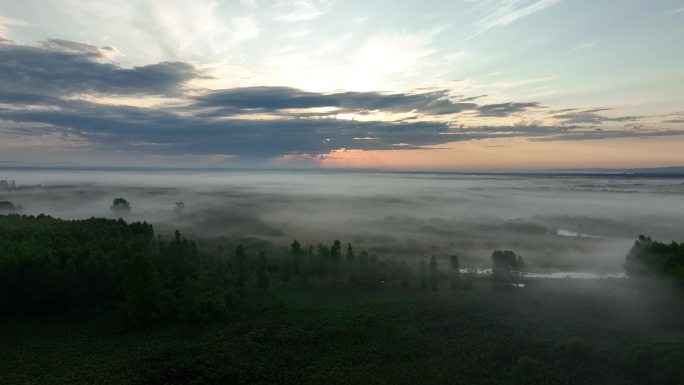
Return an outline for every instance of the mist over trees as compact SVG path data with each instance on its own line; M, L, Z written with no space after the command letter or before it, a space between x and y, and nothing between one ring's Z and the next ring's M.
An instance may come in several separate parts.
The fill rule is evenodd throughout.
M519 344L533 337L528 332L522 340L514 338L534 318L560 320L566 304L556 302L559 294L525 287L523 257L511 250L495 250L491 256L491 273L477 273L464 266L460 255L423 257L416 265L394 257L380 257L337 239L332 242L302 245L297 239L276 252L238 244L231 248L203 248L177 231L167 237L158 236L150 223L108 219L63 220L44 216L0 215L0 312L6 315L57 315L89 318L98 314L115 315L134 328L162 328L177 321L185 325L243 325L268 320L265 326L255 326L252 344L270 343L278 345L269 349L302 349L313 327L338 336L343 332L326 329L331 326L310 325L290 336L277 334L284 325L297 324L288 318L302 310L287 310L291 306L312 306L299 303L303 295L311 301L323 293L336 293L344 303L353 298L374 298L371 303L387 311L387 325L379 327L400 330L417 322L420 332L410 330L405 337L409 340L443 324L450 325L439 331L440 338L447 338L461 328L466 328L459 341L470 346L459 354L469 354L482 339L471 340L481 327L490 334L489 322L500 322L516 310L523 324L512 327L494 346L507 347L506 339L513 338ZM683 350L681 336L667 335L630 344L621 360L630 366L623 371L643 383L678 383L684 376L678 368L678 358ZM525 354L515 350L512 371L506 373L518 383L535 383L549 372L546 354L559 354L572 365L598 366L590 360L598 352L589 348L586 340L572 335L556 345L541 349L538 341L529 345ZM651 277L661 280L679 279L682 244L664 245L642 235L626 257L626 268L631 277ZM183 350L184 354L172 354L140 368L150 378L166 378L166 373L176 373L190 383L196 378L196 364L216 376L226 364L209 364L213 359ZM355 334L374 327L376 321L363 314L345 322L344 330L351 327ZM410 298L415 302L403 318L395 319L399 298ZM618 279L604 284L612 288L632 286L628 280ZM341 306L335 312L333 326L350 310ZM594 323L598 305L594 303L584 310ZM200 357L201 364L180 362L188 355ZM496 320L482 321L483 314L502 312ZM270 367L279 362L269 355L261 364ZM445 305L450 313L429 313ZM544 306L548 314L535 313L535 306ZM415 310L419 303L428 314ZM624 308L619 308L616 314L624 317ZM414 354L417 347L410 347L406 353ZM223 354L208 347L210 354ZM488 359L501 359L487 352ZM191 368L191 372L183 372L180 368Z
M15 180L0 180L0 190L9 190L14 189L17 187L16 182Z
M0 214L13 213L21 212L24 208L20 205L17 205L10 201L0 201Z
M3 294L0 307L6 311L45 312L86 311L96 309L119 309L131 319L147 324L168 318L209 319L223 316L234 304L235 299L246 295L251 291L292 284L318 287L335 286L367 288L391 287L405 289L413 287L437 293L445 281L453 292L461 288L460 265L457 255L446 259L447 271L441 271L439 259L434 255L420 262L417 270L404 260L392 258L382 259L365 251L356 253L351 243L347 243L343 254L341 240L334 240L330 246L323 244L303 246L295 239L287 251L270 256L263 250L248 250L241 244L227 254L221 249L201 252L196 243L185 238L177 230L169 241L155 235L152 225L143 222L127 223L121 219L62 220L43 215L37 216L0 215L0 290ZM518 283L521 258L514 253L496 251L493 256L493 282L495 286L510 286Z
M129 201L123 198L114 198L112 205L111 204L110 209L112 212L119 213L127 213L131 211L131 206Z
M651 237L640 235L627 255L625 265L625 270L630 277L641 277L664 278L672 281L684 288L684 243L671 242L670 245L652 240Z
M510 250L495 250L492 255L492 278L494 286L498 288L504 288L517 287L523 284L523 276L524 262L521 256Z
M323 244L303 246L295 239L287 251L269 255L263 250L249 250L240 244L227 254L222 249L201 252L196 243L185 238L177 230L169 241L155 235L152 226L144 222L127 223L121 219L60 220L47 216L0 215L0 292L5 293L0 300L0 307L8 311L57 312L105 308L120 308L128 317L147 323L166 318L209 319L222 316L234 303L234 299L245 295L252 290L264 290L274 286L301 285L313 287L344 286L364 288L394 287L400 289L414 288L436 292L446 285L454 292L471 287L472 273L461 274L462 267L458 256L452 255L441 263L435 254L413 266L402 259L382 258L362 250L357 254L351 243L347 243L343 258L342 241L334 240L330 246ZM625 269L631 277L664 277L682 284L684 277L684 244L663 244L641 235L627 255ZM523 287L525 283L523 258L512 250L495 250L492 254L491 282L493 287L499 289Z
M460 271L460 264L459 259L457 255L450 255L450 269L451 267L450 276L450 287L452 291L456 291L459 289L461 276Z
M0 199L24 205L24 213L35 215L43 213L57 217L75 219L102 216L153 223L157 232L170 233L179 228L185 236L204 243L228 236L251 248L258 242L281 245L297 239L306 245L322 243L330 247L334 238L342 241L342 258L346 255L346 243L353 243L356 258L363 248L371 254L405 259L417 268L419 259L436 254L440 259L457 252L463 266L489 267L493 249L512 249L522 255L530 268L607 273L622 271L625 250L632 246L636 234L645 233L662 240L678 239L684 229L681 219L684 211L677 198L684 190L684 185L674 180L654 178L543 177L388 174L319 172L313 173L234 172L178 173L164 172L34 171L23 173L16 189L2 191ZM109 209L115 197L125 198L131 206L131 212L114 212ZM627 195L641 198L642 205L631 205L623 199ZM174 202L186 203L182 215L175 210ZM445 271L449 262L439 260Z

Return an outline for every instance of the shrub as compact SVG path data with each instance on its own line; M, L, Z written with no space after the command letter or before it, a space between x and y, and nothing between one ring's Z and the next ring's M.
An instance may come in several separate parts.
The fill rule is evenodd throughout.
M540 361L526 355L519 357L517 363L517 367L520 372L526 375L530 375L536 372L540 363Z
M575 359L580 359L586 357L587 353L587 348L586 343L583 338L577 337L570 337L563 342L563 348L566 353L571 357Z
M627 370L641 383L654 384L684 384L684 342L684 335L676 335L661 337L631 346L626 351L623 357L623 360Z

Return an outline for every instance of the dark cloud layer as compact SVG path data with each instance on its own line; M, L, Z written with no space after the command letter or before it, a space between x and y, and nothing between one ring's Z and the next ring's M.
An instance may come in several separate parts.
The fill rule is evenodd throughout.
M106 61L106 54L113 51L111 47L100 48L87 44L63 40L52 39L37 45L9 44L0 41L0 91L8 91L58 96L85 93L124 94L174 94L187 81L200 75L190 64L179 62L167 62L130 68L122 68Z
M505 117L517 113L524 112L530 109L537 108L541 108L541 104L537 102L519 103L514 103L510 102L506 103L485 105L478 107L478 115L482 117Z
M289 109L319 108L326 107L336 108L338 112L356 112L381 111L396 113L412 112L427 115L445 115L471 111L482 117L505 117L537 108L543 108L539 102L508 103L481 105L471 102L484 96L480 95L455 101L450 100L448 92L444 90L431 92L415 93L348 92L332 93L315 93L287 87L247 87L214 91L195 97L196 106L213 108L213 115L227 115L246 110L272 112Z
M553 118L557 119L564 124L600 124L604 122L634 122L644 117L640 116L629 116L607 117L600 114L598 112L610 111L610 109L602 108L600 109L593 109L581 111L575 111L553 115Z
M127 152L175 155L232 155L267 158L290 154L324 154L339 148L372 150L424 148L451 142L493 138L522 137L545 141L576 140L683 135L682 131L648 129L638 123L619 130L595 129L604 122L633 122L642 118L637 116L607 117L603 108L550 110L547 114L560 123L556 125L527 124L500 126L465 127L454 121L461 116L488 118L525 117L526 113L547 108L538 102L513 102L494 104L480 104L476 102L483 96L451 98L446 90L397 93L373 92L348 92L316 93L288 87L252 87L216 90L193 90L192 97L183 89L187 81L204 76L187 63L167 62L125 69L108 60L118 52L112 47L99 48L89 44L57 39L52 39L31 46L4 40L0 42L0 134L12 138L50 133L86 141L96 148ZM183 106L147 108L96 103L72 98L82 94L173 95L186 99ZM370 114L377 111L392 113L413 113L416 117L395 122L336 119L338 113ZM244 118L251 114L270 114L275 119Z
M272 112L287 109L319 108L326 107L336 108L342 112L376 111L399 112L414 112L430 115L440 115L457 113L478 108L477 104L471 103L453 102L449 99L446 91L441 91L415 94L400 93L360 92L322 93L315 93L287 87L246 87L240 88L214 91L206 93L195 98L196 106L216 108L215 114L232 114L238 111L249 110Z
M159 153L182 154L227 154L247 156L271 157L287 154L320 154L339 148L370 149L383 149L394 148L395 144L404 143L414 146L430 145L450 141L443 134L450 130L446 123L426 122L396 123L378 122L364 122L330 119L284 119L280 120L212 119L181 115L157 109L100 105L86 102L65 102L57 109L0 110L0 119L15 122L48 124L55 130L72 132L100 145L133 151L151 151Z

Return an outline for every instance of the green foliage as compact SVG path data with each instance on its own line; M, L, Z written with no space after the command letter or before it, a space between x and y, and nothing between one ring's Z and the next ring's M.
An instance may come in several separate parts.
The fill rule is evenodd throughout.
M269 287L269 278L267 270L267 264L265 254L264 252L260 252L258 258L258 263L257 267L256 278L257 282L256 283L257 288L261 289L265 289Z
M291 255L291 265L292 267L291 272L298 275L301 271L302 260L304 255L304 252L301 247L300 243L296 240L294 240L291 245L290 253Z
M219 259L209 258L201 259L195 243L186 239L177 231L169 242L154 238L152 226L146 223L127 223L122 220L96 219L66 221L44 216L28 216L10 215L0 217L0 293L0 312L59 313L120 308L126 316L137 322L146 323L165 318L178 316L187 320L204 319L225 313L227 304L223 299L228 288L226 263Z
M15 205L13 202L7 201L0 201L0 213L17 213L22 211L23 207L19 205Z
M420 288L423 290L427 289L428 284L427 269L427 264L425 260L421 260L420 263Z
M582 359L586 357L588 352L587 344L585 340L579 337L573 336L565 339L562 346L564 350L568 355L570 357L576 360Z
M122 276L121 265L132 255L153 253L153 227L145 223L126 224L123 220L93 219L70 221L61 220L42 215L34 216L6 215L0 218L0 311L44 312L63 312L71 309L98 308L116 306L123 298Z
M457 272L460 268L460 265L458 256L454 255L451 255L450 258L450 266L452 270L456 270Z
M330 248L330 256L333 261L338 261L341 257L341 243L339 240L335 240Z
M528 376L536 373L540 364L540 361L526 355L525 355L518 358L517 363L517 367L520 372L525 375Z
M471 291L456 295L427 295L419 291L354 289L285 287L265 296L258 292L243 300L235 298L221 322L202 322L189 327L186 323L169 321L152 328L122 329L107 315L82 318L0 317L0 384L224 384L478 384L541 384L545 385L598 384L633 385L650 383L633 376L627 362L623 364L621 352L634 343L638 333L657 333L660 329L656 322L645 331L642 325L625 321L625 305L633 302L626 299L616 301L615 291L631 289L630 283L623 280L598 280L586 283L590 290L572 280L546 280L514 295L493 294L488 280L476 278ZM570 358L566 350L557 344L580 334L592 356L580 362ZM669 384L660 377L650 384Z
M492 279L493 283L496 288L507 288L519 286L523 282L522 277L522 271L524 267L524 263L522 257L516 254L515 252L508 250L503 251L499 250L495 250L492 255Z
M666 244L655 241L648 237L642 235L636 240L634 245L627 255L625 265L625 270L630 277L663 277L672 280L684 288L684 243L678 243L674 242Z
M111 211L115 212L116 213L124 213L129 212L131 211L131 207L130 202L123 198L114 198L112 205L110 207Z
M457 255L450 256L451 278L450 283L450 287L452 291L457 291L459 288L461 283L460 280L460 265L459 260Z
M242 245L238 245L236 249L235 249L232 266L234 271L234 284L236 288L242 288L246 286L247 278L247 268L246 251Z
M684 335L676 335L670 336L660 337L629 347L624 354L624 362L625 366L641 383L648 384L677 385L684 384L684 342Z
M475 281L476 273L471 269L466 269L466 271L464 274L463 282L462 284L463 290L468 291L472 290L474 279Z
M123 271L122 282L125 299L124 306L128 315L134 319L143 322L150 322L156 320L159 315L159 308L161 289L158 268L148 255L140 253L136 253L123 262Z
M347 245L347 249L346 254L347 264L350 265L354 263L354 251L352 246L351 243L348 243Z
M589 296L584 290L558 290L559 279L510 295L498 295L470 269L461 277L458 256L449 257L449 270L440 272L437 255L419 262L418 269L404 260L382 259L363 250L355 253L351 243L346 246L346 258L342 260L342 242L335 240L331 246L303 246L297 241L267 255L238 245L231 254L218 247L208 253L176 231L170 239L156 237L150 224L95 218L68 222L46 216L0 215L0 383L360 383L567 384L572 383L683 384L684 335L657 338L629 347L642 328L625 323L625 310L634 302L615 303L614 298L596 298L613 292L613 283L603 279ZM642 237L628 257L629 274L677 277L680 245L662 245ZM508 288L519 283L523 259L512 251L495 251L492 257L495 284ZM119 308L134 323L155 324L155 328L134 328L113 332L110 316ZM59 325L18 314L72 314L76 312L93 315L74 324L71 317ZM448 273L453 287L465 288L459 295L444 295L405 290L412 286L435 292ZM680 321L674 306L663 312ZM339 279L340 270L348 277L348 283ZM36 346L50 346L37 355ZM624 357L613 354L625 350Z
M432 255L430 261L429 276L429 280L430 288L432 292L436 292L438 289L439 280L438 267L437 260L435 255Z

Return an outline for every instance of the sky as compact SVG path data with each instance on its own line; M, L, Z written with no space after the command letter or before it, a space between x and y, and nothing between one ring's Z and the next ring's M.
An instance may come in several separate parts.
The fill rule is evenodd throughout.
M289 1L243 0L225 1L181 0L0 0L0 165L42 164L47 165L213 167L291 167L376 168L420 170L495 170L608 167L613 168L684 165L684 4L681 0L423 0L417 1L295 0Z

